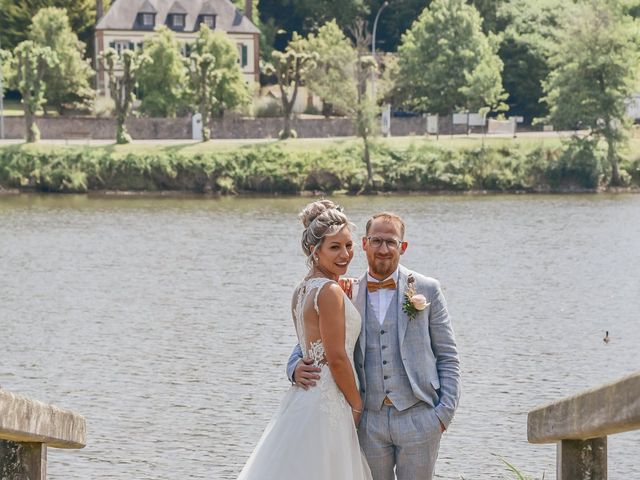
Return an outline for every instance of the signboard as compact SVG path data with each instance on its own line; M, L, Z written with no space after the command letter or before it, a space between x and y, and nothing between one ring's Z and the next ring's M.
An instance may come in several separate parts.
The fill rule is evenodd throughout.
M502 120L488 119L488 128L487 133L492 134L515 134L516 122L512 119L506 120Z
M426 128L428 134L432 134L437 135L439 132L439 117L436 113L436 115L427 115L427 124Z
M452 120L454 125L467 125L469 114L467 113L454 113L453 116L453 120Z
M486 115L477 113L470 113L468 119L469 117L469 126L479 126L484 127L486 122Z
M387 136L387 137L391 135L391 104L385 104L382 109L381 116L381 131L382 135Z
M202 116L200 113L197 113L192 116L192 140L203 141Z

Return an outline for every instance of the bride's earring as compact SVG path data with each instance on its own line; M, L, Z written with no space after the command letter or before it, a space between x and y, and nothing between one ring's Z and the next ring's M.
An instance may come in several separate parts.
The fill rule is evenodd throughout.
M314 255L313 259L314 263L318 263L319 261L319 259L317 255Z

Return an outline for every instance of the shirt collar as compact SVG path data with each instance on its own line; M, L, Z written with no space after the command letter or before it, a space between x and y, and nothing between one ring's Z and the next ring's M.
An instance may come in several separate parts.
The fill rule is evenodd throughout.
M397 284L398 283L399 273L399 266L390 276L382 280L383 281L388 280L386 279L392 278L396 283ZM371 276L369 272L367 272L367 281L374 282L382 282L372 276Z

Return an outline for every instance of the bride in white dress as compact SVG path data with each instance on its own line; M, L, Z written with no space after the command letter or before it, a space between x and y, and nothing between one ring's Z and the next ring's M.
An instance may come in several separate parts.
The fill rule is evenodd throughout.
M350 223L339 207L330 201L324 200L308 204L300 215L305 229L302 236L302 247L309 260L310 270L306 278L295 290L292 301L292 310L297 336L304 353L321 371L317 386L308 390L295 386L290 388L243 469L238 480L371 480L371 473L360 447L356 430L363 407L353 362L353 353L361 328L361 316L336 282L340 276L345 274L353 255L353 243Z

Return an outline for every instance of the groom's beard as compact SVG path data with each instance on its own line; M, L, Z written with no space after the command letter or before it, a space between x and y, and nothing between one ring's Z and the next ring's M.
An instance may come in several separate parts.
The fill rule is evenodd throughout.
M391 275L397 269L398 263L392 258L374 258L373 262L369 264L370 272L381 279L384 279Z

